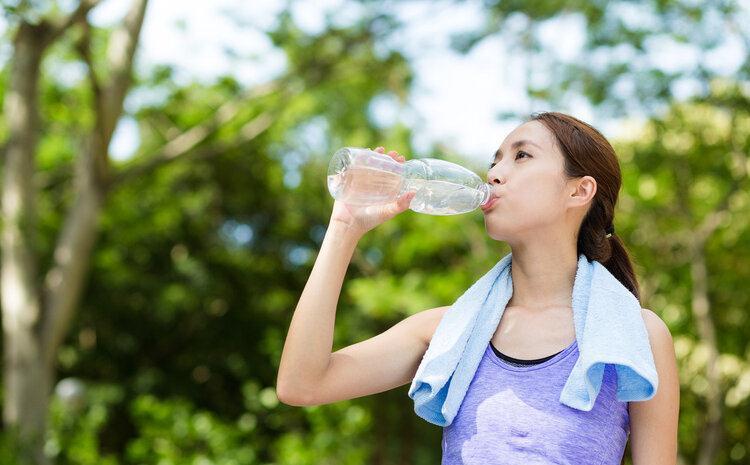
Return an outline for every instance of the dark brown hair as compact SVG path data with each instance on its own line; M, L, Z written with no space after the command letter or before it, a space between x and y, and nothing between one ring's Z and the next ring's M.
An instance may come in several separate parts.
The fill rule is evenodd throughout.
M640 301L639 287L632 263L624 244L616 234L606 237L608 227L614 224L614 213L621 184L621 172L618 160L614 149L604 136L592 126L572 116L557 112L540 112L531 115L529 121L540 121L554 134L557 143L564 157L564 173L570 179L589 175L597 181L597 191L590 207L580 226L577 243L578 255L582 253L590 260L597 260L603 265Z

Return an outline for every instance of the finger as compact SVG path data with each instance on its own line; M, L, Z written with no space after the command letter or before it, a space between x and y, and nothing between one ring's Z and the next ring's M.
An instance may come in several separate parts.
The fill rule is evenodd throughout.
M375 151L380 153L384 153L385 150L384 147L380 146L375 149Z
M405 157L397 153L399 152L395 151L392 151L388 153L388 154L392 156L395 160L400 161L405 161Z
M409 193L403 194L391 202L383 206L385 212L388 218L391 218L399 213L405 209L404 206L405 201L404 197Z
M399 161L403 161L403 157L400 155L399 155L397 151L391 151L387 153L389 154L387 155L391 156L394 160Z
M389 204L384 207L385 217L390 219L402 212L407 210L416 192L408 192Z
M415 196L417 192L411 191L401 196L396 202L400 211L406 210Z

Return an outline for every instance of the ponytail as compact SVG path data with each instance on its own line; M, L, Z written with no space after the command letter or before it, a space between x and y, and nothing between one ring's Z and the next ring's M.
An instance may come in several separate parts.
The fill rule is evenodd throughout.
M553 133L563 155L565 175L570 179L590 175L597 181L597 192L579 230L577 248L578 254L583 254L591 261L596 260L606 267L640 302L640 291L632 262L623 242L613 231L614 211L621 185L621 172L618 160L614 149L604 136L592 126L572 116L556 112L533 113L529 119L541 122ZM613 233L608 237L608 231Z
M602 230L597 233L590 228L585 228L582 226L578 241L578 254L582 253L591 261L595 260L600 262L616 279L634 295L639 302L641 301L640 289L631 259L622 240L617 235L613 234L608 238Z

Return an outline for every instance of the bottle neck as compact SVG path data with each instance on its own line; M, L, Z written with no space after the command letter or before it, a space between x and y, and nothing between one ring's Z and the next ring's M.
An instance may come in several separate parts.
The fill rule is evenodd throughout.
M420 181L424 181L428 179L429 173L429 167L420 159L411 159L400 165L403 169L402 174L403 179L399 194L400 195L412 189L416 189L421 185Z
M489 202L492 197L492 188L491 184L487 183L483 183L480 187L480 189L479 189L482 193L482 199L480 203L480 207L485 205Z

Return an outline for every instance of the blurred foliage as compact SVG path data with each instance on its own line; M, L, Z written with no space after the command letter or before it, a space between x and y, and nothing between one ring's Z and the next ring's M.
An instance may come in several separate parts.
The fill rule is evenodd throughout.
M84 380L84 404L75 405L58 396L52 404L47 452L60 464L285 464L438 463L441 429L416 417L406 386L384 393L323 406L298 408L279 403L273 386L289 321L323 238L332 203L324 183L328 157L337 147L381 145L411 154L409 127L379 127L369 118L369 105L377 96L390 95L402 103L409 94L412 77L408 61L397 52L376 49L394 21L389 15L376 12L345 28L330 28L317 35L306 34L284 13L268 37L286 54L289 67L282 81L294 94L272 93L247 103L238 120L210 136L202 146L227 147L245 122L271 107L276 110L274 124L261 136L212 156L174 163L123 186L109 198L82 305L58 359L59 377ZM615 141L624 175L616 220L618 233L631 251L644 292L643 304L663 317L674 337L682 381L680 452L692 464L705 419L706 351L692 315L691 234L736 183L740 187L719 227L705 244L711 308L717 331L725 412L723 445L716 464L750 463L750 359L747 279L750 275L750 205L746 178L750 137L750 96L745 78L708 80L705 93L678 103L668 91L674 76L650 73L653 84L631 66L615 66L602 73L581 69L535 95L560 101L576 85L595 102L618 107L622 102L609 94L614 79L627 76L650 89L642 98L662 97L666 110L634 130L634 138ZM438 217L407 212L364 236L355 252L341 296L334 337L334 350L378 334L410 314L450 303L509 250L487 237L481 213ZM70 166L81 142L75 135L91 124L90 91L85 82L62 83L54 71L76 63L71 43L62 42L46 58L41 103L45 136L39 149L41 250L49 252L70 200ZM245 89L229 75L209 84L175 85L169 67L157 67L138 77L133 93L159 96L130 114L137 122L142 142L134 158L147 157L169 140L207 118L223 102L240 97ZM590 47L640 46L652 36L683 21L702 21L709 10L661 0L650 4L660 21L653 29L635 28L613 18L607 2L487 2L489 28L455 40L466 49L500 27L500 18L519 12L535 22L580 10L588 22ZM0 463L13 463L12 437L0 434ZM698 31L685 37L709 51ZM453 157L481 174L487 168Z
M734 0L697 2L689 0L625 0L611 1L599 0L511 1L487 0L482 3L487 12L481 27L454 34L451 42L455 50L467 53L488 37L500 37L507 48L524 58L527 76L526 88L532 107L575 107L579 96L593 104L595 113L615 117L626 117L642 113L650 114L667 112L672 101L683 98L686 94L706 97L711 94L710 85L715 78L730 78L745 83L750 77L750 31L747 4ZM578 34L582 34L580 48L575 55L569 55L564 46L578 41ZM516 111L504 115L510 118L526 116ZM562 24L563 28L553 33L551 26ZM566 27L575 28L576 33L567 33Z

